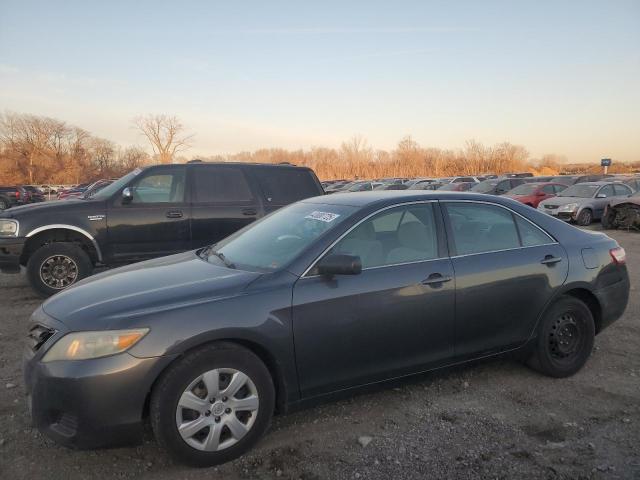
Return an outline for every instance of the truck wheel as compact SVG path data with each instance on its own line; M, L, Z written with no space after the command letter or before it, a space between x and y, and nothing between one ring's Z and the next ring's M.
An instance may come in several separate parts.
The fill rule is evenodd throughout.
M592 223L593 217L592 211L589 209L585 209L578 215L576 223L581 226L588 226Z
M223 463L238 457L251 448L262 436L269 426L275 406L275 389L270 373L261 360L251 351L232 343L222 342L205 346L188 354L173 364L157 383L152 392L150 403L150 421L157 441L173 457L180 462L197 467L205 467Z
M592 314L588 307L581 301L571 296L561 296L545 313L538 328L538 333L533 353L528 362L530 367L548 376L559 378L571 376L581 369L588 359L593 348L595 335L595 326Z
M71 286L91 274L93 266L88 254L81 248L75 244L66 242L54 242L41 247L32 254L27 263L27 276L32 287L38 294L47 297Z

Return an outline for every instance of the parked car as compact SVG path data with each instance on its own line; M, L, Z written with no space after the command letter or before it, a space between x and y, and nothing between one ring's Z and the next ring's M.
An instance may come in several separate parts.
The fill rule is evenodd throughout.
M93 184L89 183L83 183L77 185L59 190L57 195L57 199L61 200L65 199L69 197L73 198L77 198L83 195L86 190Z
M22 205L25 201L25 192L23 189L16 186L0 186L0 211L5 210L18 205Z
M268 429L274 410L284 411L340 392L467 361L514 351L536 370L551 377L567 377L582 369L593 349L595 336L621 316L626 308L630 290L624 250L609 236L579 230L510 199L469 193L369 192L318 197L295 203L211 246L98 274L47 300L31 317L23 376L34 423L44 433L62 444L85 448L114 445L141 439L146 411L157 440L176 460L197 466L208 466L234 459L251 448Z
M480 183L480 181L478 177L472 176L460 176L456 177L452 177L450 181L450 183Z
M373 189L376 190L382 191L385 190L406 190L409 188L407 184L399 183L390 183L386 184L379 184Z
M382 184L378 183L375 183L367 181L357 181L359 182L354 182L347 188L343 191L351 192L355 192L370 191Z
M631 188L624 184L605 181L578 183L564 190L551 199L540 202L538 209L543 212L565 221L575 222L579 225L584 226L590 225L594 220L598 220L602 217L605 207L612 199L626 197L632 193Z
M81 187L67 192L63 192L57 197L60 199L68 200L76 198L83 198L87 199L93 196L98 192L107 186L111 184L114 180L101 179L86 186Z
M441 186L436 190L443 191L467 191L469 190L479 182L452 182Z
M613 229L622 228L640 230L640 191L637 191L629 197L623 198L617 198L610 200L603 213L601 222L604 229Z
M426 190L433 191L437 190L442 186L447 184L449 183L433 182L420 182L410 187L411 190Z
M48 202L17 207L0 214L0 229L8 233L0 236L0 268L4 273L17 272L25 265L31 286L42 295L51 295L74 284L91 273L95 265L113 266L184 251L217 241L276 209L298 200L324 193L313 171L307 168L282 165L201 162L197 163L154 166L135 170L87 199L77 199L61 202Z
M539 182L522 184L511 190L504 195L531 207L537 208L540 202L553 197L567 188L567 186L559 183Z
M530 172L523 172L519 173L507 173L503 174L504 177L513 178L529 178L535 176Z
M39 188L35 186L31 185L27 185L23 186L29 195L29 203L36 203L45 201L46 199L44 192Z
M517 186L526 183L526 179L513 177L514 178L504 178L499 178L486 180L475 185L469 190L473 192L495 195L503 195Z

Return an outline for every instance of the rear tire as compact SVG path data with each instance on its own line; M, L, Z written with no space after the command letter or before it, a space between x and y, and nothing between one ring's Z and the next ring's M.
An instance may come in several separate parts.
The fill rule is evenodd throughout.
M234 343L220 342L199 348L173 364L159 380L153 390L150 403L150 421L157 441L178 462L197 467L206 467L220 464L235 459L253 447L269 427L275 407L275 389L270 373L264 364L253 352ZM245 385L234 393L231 384L237 373L246 376ZM244 402L245 409L237 402ZM253 405L249 407L249 400L253 400Z
M74 243L66 242L54 242L41 247L32 254L27 263L27 277L33 289L41 296L47 297L59 292L73 285L82 279L91 275L93 267L90 257L83 249Z
M533 352L528 362L529 366L535 370L548 376L559 378L571 376L581 369L588 359L593 349L595 334L595 326L592 313L584 303L576 298L569 296L562 296L550 306L539 324L537 338Z
M592 222L593 218L593 214L591 210L589 209L585 209L580 212L580 213L577 218L577 219L576 223L581 226L589 226Z

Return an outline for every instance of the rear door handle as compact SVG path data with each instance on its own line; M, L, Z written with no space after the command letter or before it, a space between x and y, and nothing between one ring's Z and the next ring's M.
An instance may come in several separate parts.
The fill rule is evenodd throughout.
M435 273L433 274L432 274L427 278L422 281L421 284L426 285L436 285L451 281L453 277L447 276L443 276L443 275L439 273Z
M183 216L183 215L182 211L176 210L174 211L167 211L166 213L166 217L169 218L182 218Z
M562 257L555 257L551 255L548 255L544 257L544 259L539 263L546 265L553 265L562 261Z
M248 216L256 215L257 214L257 210L253 208L247 208L242 210L242 214Z

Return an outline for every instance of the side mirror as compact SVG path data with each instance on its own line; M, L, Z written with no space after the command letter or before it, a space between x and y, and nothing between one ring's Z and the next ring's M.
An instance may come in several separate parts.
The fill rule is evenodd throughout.
M362 263L359 256L337 254L333 254L327 256L320 261L317 266L318 272L321 275L326 275L330 276L335 275L356 275L361 273L362 269Z
M600 193L596 195L596 198L602 199L603 198L607 198L607 195L603 193Z
M130 188L131 187L127 187L123 189L122 194L122 202L123 204L127 204L131 202L133 200L133 196L132 191Z

